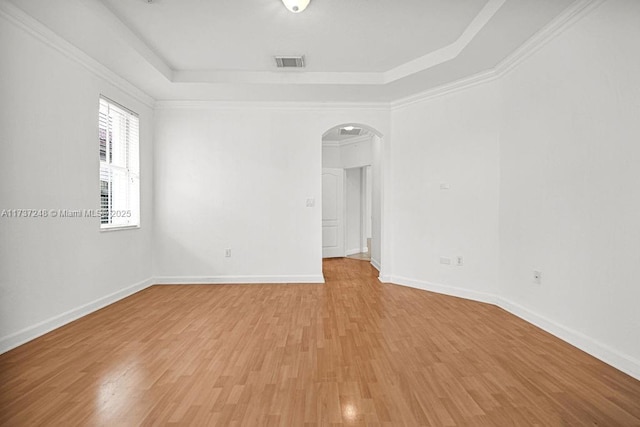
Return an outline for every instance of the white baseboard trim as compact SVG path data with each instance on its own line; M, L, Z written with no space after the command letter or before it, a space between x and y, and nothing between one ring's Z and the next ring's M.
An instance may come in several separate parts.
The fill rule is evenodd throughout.
M363 253L368 253L368 248L366 247L362 247L364 248L360 248L350 249L346 251L346 256L348 256Z
M380 272L381 270L381 266L379 262L373 258L371 258L370 261L371 265L377 270Z
M153 279L155 284L161 285L190 284L282 284L320 284L325 283L323 275L297 275L275 276L251 276L160 276Z
M398 276L386 276L381 281L447 295L495 305L553 335L611 366L635 378L640 380L640 361L613 348L589 337L509 300L494 294L475 291Z
M617 350L509 300L489 293L475 291L398 276L385 276L380 278L381 281L480 302L493 304L536 326L640 381L640 361ZM307 275L302 276L220 276L208 277L196 276L162 277L150 278L61 314L7 336L0 338L0 355L77 319L138 292L154 284L245 284L268 283L324 283L324 276ZM371 263L376 267L377 262L372 259Z
M639 380L640 380L640 361L622 353L615 349L609 346L570 328L564 326L550 319L505 298L498 298L497 305L503 309L520 318L540 328L562 340L580 349L590 355Z
M0 338L0 354L4 353L69 323L142 290L152 285L154 281L150 278L90 302L83 305L60 314L4 337Z
M398 276L388 276L388 278L390 283L414 288L437 293L491 304L496 304L498 298L493 294L440 284Z

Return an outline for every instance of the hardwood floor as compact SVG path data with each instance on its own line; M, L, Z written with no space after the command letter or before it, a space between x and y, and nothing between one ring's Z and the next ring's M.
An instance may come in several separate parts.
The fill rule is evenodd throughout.
M364 261L370 261L371 259L369 253L358 253L356 254L348 255L346 258Z
M247 425L382 425L435 426L594 425L613 426L640 425L640 382L612 368L497 307L398 286L379 284L369 263L346 259L331 259L324 263L326 285L222 285L154 286L0 356L0 425Z

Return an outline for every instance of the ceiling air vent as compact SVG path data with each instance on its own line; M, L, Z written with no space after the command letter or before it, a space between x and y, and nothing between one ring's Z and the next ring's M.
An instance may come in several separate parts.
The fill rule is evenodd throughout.
M304 68L305 64L304 63L304 56L277 56L275 57L277 68Z
M350 127L340 128L340 135L345 136L359 136L361 133L362 129L349 126Z

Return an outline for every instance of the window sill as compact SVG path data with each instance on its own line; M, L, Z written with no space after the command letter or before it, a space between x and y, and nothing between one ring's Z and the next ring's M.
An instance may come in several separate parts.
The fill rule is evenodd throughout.
M141 225L128 225L126 226L112 226L100 227L100 231L103 232L119 231L124 230L139 229Z

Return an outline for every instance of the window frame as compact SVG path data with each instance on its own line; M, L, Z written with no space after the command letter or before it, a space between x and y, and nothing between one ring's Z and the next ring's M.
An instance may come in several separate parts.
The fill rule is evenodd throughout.
M139 135L140 121L137 113L104 95L100 95L98 106L98 149L99 171L99 199L100 213L99 217L100 231L105 232L132 229L139 229L141 225L140 160L139 154L140 150ZM125 120L126 141L119 142L120 150L124 144L124 166L113 163L113 155L114 147L113 140L109 138L114 134L111 120L110 108L115 108ZM125 179L124 187L119 191L126 191L125 195L121 197L119 201L126 200L126 210L132 211L132 220L126 223L120 222L113 223L115 217L111 215L113 208L113 202L114 176L118 174ZM104 198L103 189L103 183L107 183L108 188L107 199L109 204L107 218L110 222L103 223L103 202ZM108 108L106 115L107 119L106 125L103 124L102 115L103 102ZM103 180L103 172L108 174L110 180ZM129 133L135 131L135 137ZM104 158L102 158L104 141ZM105 131L103 139L103 128ZM132 150L136 150L135 154Z

